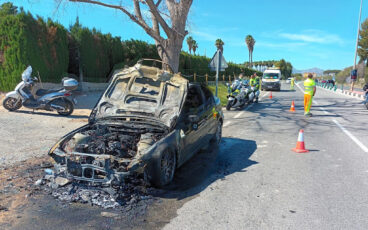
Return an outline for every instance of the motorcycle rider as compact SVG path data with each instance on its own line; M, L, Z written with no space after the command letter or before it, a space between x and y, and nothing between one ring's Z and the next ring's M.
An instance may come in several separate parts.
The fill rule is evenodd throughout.
M251 87L254 87L255 88L255 92L254 92L256 96L256 101L254 102L258 103L258 94L256 93L259 89L260 84L260 80L258 76L257 76L255 72L251 77L250 83L249 83Z
M235 92L236 90L240 90L241 86L241 81L239 79L235 79L235 80L231 86L232 92Z

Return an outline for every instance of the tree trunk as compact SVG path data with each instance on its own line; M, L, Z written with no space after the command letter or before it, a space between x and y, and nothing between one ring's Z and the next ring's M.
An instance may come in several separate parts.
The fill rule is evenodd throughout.
M250 68L250 50L248 56L249 63L248 64L248 68Z
M250 64L252 68L253 66L252 53L251 51L250 54L250 62L252 64Z
M170 38L166 39L162 44L156 42L156 46L160 57L163 62L169 65L170 66L168 66L164 64L162 69L169 70L171 65L171 70L175 73L177 73L179 68L179 63L180 53L182 48L183 40L184 38L175 35L174 39L170 39Z

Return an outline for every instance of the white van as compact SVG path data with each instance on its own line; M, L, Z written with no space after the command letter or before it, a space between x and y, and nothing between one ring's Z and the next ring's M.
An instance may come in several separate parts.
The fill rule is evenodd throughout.
M281 77L281 73L280 69L276 68L268 68L270 69L266 69L263 74L262 81L261 89L264 90L275 90L280 91L281 89L281 83L280 81Z

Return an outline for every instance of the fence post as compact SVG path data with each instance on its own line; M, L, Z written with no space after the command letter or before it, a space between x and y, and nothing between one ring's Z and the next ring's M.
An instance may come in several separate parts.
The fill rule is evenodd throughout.
M225 75L223 74L222 78L223 76L223 82L225 82Z
M229 83L231 83L231 75L228 76L229 80Z
M206 80L206 84L208 85L208 76L207 72L205 76Z
M196 73L194 73L194 82L196 82Z

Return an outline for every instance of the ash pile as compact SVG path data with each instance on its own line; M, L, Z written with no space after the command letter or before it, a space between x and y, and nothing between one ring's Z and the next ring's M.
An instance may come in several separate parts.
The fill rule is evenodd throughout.
M34 185L41 187L46 192L64 204L75 203L83 203L101 207L105 209L119 209L123 211L128 211L137 206L145 206L155 201L152 195L156 190L147 186L143 178L135 177L127 178L126 183L118 186L105 187L101 186L92 185L82 182L68 179L62 175L55 175L52 169L46 169L44 177L36 181Z

